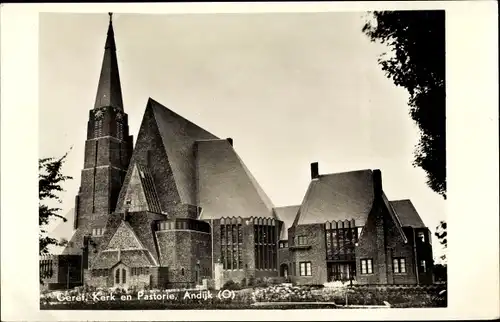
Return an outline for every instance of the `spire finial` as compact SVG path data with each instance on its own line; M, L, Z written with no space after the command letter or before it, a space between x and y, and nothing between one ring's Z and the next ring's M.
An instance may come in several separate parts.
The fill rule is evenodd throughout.
M108 12L109 18L109 22L111 25L112 21L112 17L113 13L112 12Z

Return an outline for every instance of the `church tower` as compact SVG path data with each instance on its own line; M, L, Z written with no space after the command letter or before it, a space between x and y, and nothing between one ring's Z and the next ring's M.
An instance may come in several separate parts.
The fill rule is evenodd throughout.
M129 135L128 116L124 111L112 20L112 13L110 17L104 54L97 91L94 107L89 112L89 117L87 129L87 139L85 143L84 166L81 175L81 186L75 201L75 216L74 227L77 231L72 241L76 243L73 247L82 247L82 236L90 234L97 238L104 233L107 218L115 209L118 197L130 160L133 149L133 138Z

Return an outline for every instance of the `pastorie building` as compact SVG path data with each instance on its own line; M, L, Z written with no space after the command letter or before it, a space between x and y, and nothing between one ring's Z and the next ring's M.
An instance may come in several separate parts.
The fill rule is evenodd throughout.
M90 111L80 189L75 199L74 235L61 255L53 255L41 258L40 269L51 275L44 280L49 288L64 288L82 284L99 287L151 287L166 288L191 287L213 281L217 287L229 280L237 282L254 278L279 277L298 284L319 284L339 280L353 280L360 284L424 284L433 282L431 234L409 200L389 201L383 190L380 170L364 170L331 174L319 174L318 163L311 163L311 180L301 204L276 208L233 148L233 139L217 137L152 99L148 100L135 145L128 129L128 117L123 106L113 27L110 20L95 105Z

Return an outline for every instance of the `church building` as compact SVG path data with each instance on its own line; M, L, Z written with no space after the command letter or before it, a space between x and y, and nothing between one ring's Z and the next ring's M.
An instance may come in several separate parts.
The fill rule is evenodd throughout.
M128 125L128 119L122 96L111 13L101 70L94 107L89 110L83 167L79 191L75 198L74 235L61 255L52 255L40 259L40 269L51 273L44 281L48 288L67 288L82 284L96 287L181 288L211 283L220 286L230 280L238 282L267 277L299 284L322 284L336 280L353 281L359 284L427 284L433 282L431 235L410 200L389 201L383 190L381 171L370 169L331 174L321 174L317 162L310 163L311 179L303 200L294 205L276 208L236 152L231 138L220 138L188 120L151 98L147 102L135 144Z

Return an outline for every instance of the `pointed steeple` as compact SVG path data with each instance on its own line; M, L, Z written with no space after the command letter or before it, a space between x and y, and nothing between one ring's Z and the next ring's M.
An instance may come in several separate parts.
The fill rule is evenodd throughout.
M112 13L109 13L109 24L108 28L104 54L100 76L94 108L97 108L110 106L118 109L123 110L123 105L121 88L116 51L116 47L112 22Z

